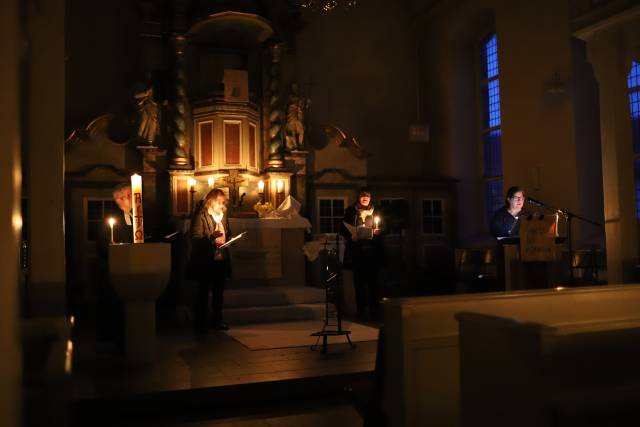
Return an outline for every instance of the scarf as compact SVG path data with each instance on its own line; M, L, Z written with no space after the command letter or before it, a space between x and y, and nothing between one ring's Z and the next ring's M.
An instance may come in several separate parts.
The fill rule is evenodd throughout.
M215 225L215 229L216 231L220 231L225 232L224 227L222 223L222 220L224 216L224 212L216 213L212 211L209 211L209 215L211 216L214 221Z
M366 209L362 207L358 204L356 207L356 211L358 215L362 221L363 224L366 224L366 218L373 215L374 210L373 206L368 209Z

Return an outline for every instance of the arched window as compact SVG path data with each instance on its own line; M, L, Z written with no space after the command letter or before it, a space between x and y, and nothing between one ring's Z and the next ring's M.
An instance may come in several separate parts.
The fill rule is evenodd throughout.
M632 126L632 139L634 158L634 168L636 203L636 217L640 219L640 62L633 61L628 77L629 101Z
M501 134L501 122L497 38L495 32L483 40L481 44L481 103L483 111L482 118L482 135L485 187L485 205L488 221L492 217L493 213L503 205L503 176Z

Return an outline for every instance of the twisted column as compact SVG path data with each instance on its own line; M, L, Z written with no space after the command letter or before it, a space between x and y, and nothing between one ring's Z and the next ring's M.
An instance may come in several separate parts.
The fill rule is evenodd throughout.
M184 52L186 45L186 37L181 34L174 34L172 38L175 56L175 93L173 121L172 125L173 131L173 149L170 167L180 169L190 168L191 164L190 144L187 138L187 128L189 116L189 102L186 93L185 57Z
M284 119L284 113L281 105L280 94L280 62L284 47L284 43L276 43L271 46L271 55L272 53L269 86L269 105L270 109L269 120L269 129L268 168L282 168L284 165L282 124Z

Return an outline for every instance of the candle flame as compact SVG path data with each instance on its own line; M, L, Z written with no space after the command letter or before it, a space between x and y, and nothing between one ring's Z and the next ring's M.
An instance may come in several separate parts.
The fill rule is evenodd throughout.
M210 178L209 176L207 180L209 188L213 187L214 183L214 179L211 175Z
M115 218L111 217L109 218L108 219L108 224L111 226L109 227L113 227L116 222Z
M263 180L259 180L258 185L258 189L260 193L264 193L265 183Z
M277 192L279 193L284 191L284 184L283 180L278 180L277 183Z
M197 182L195 179L190 177L189 179L188 177L188 183L189 187L191 190L195 189Z

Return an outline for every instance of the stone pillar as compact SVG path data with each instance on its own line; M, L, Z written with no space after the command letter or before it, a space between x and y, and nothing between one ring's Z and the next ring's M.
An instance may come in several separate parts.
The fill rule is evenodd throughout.
M154 232L168 211L166 211L166 202L163 202L162 198L167 196L158 193L160 187L158 181L158 172L166 154L166 150L160 149L155 146L140 146L136 148L141 152L143 166L142 171L143 186L145 221L150 218L148 231Z
M173 118L173 151L171 159L171 169L191 169L191 146L189 138L190 121L190 111L188 98L186 92L185 50L186 46L186 36L182 34L174 34L172 38L173 47L175 58L175 92Z
M20 209L22 175L20 153L20 113L21 109L20 94L20 50L24 41L19 28L20 24L18 0L11 0L3 3L0 19L0 49L3 53L3 65L0 69L0 91L3 95L3 101L0 107L0 144L2 151L0 158L0 192L3 196L3 202L0 206L0 299L2 305L0 312L0 352L2 359L0 366L0 426L17 427L21 425L22 383L21 348L19 321L19 254L22 220Z
M307 199L307 160L309 152L300 150L301 151L292 151L285 156L285 162L287 169L293 171L293 175L291 181L291 195L303 205L302 210L306 209Z
M26 224L30 243L30 278L28 286L30 315L63 315L66 309L64 211L64 151L65 73L65 6L64 1L29 4L28 27L30 38L27 80L27 134L25 138L27 145L25 155L28 213Z
M284 113L282 109L282 102L280 98L280 65L281 59L284 49L284 43L276 43L271 46L271 64L269 82L269 99L268 108L269 112L267 125L269 130L268 160L267 165L269 169L276 169L283 168L284 164L283 147L283 131L282 126L284 119Z
M607 276L610 283L628 282L633 280L633 269L638 260L638 225L635 213L635 199L633 153L631 124L627 85L627 76L633 55L628 48L632 44L625 41L618 30L611 28L595 33L589 33L582 37L587 41L588 57L593 66L599 89L604 208L607 261Z

